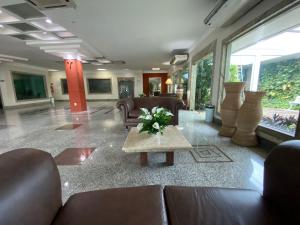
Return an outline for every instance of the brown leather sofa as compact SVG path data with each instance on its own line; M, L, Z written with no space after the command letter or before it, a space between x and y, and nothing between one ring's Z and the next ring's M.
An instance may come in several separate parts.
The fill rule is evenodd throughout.
M125 128L136 126L139 122L138 117L140 114L140 108L146 108L150 110L154 107L156 106L163 107L171 111L174 115L174 116L171 122L172 125L178 125L178 113L180 109L184 109L184 104L182 100L178 99L175 97L144 97L140 98L132 98L122 99L117 102L117 108L120 109L122 116Z
M296 225L300 224L299 212L300 208L300 141L290 141L280 145L269 155L265 162L264 187L263 195L255 191L250 190L221 188L168 186L164 188L160 186L152 186L125 188L120 188L79 193L72 196L62 206L61 193L61 184L58 170L51 155L43 151L31 149L21 149L2 154L0 158L0 225L168 225Z

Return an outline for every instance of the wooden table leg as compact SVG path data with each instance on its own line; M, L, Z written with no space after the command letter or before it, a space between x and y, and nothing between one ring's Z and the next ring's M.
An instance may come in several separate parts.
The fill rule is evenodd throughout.
M147 166L148 162L148 157L147 152L141 152L140 155L140 160L141 166Z
M174 165L174 152L173 151L171 152L166 152L166 163L169 167L170 166Z

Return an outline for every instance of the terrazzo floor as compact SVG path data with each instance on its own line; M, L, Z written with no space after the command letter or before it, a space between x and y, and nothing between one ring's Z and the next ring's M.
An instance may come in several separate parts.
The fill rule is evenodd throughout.
M59 102L54 106L41 106L22 109L7 110L0 114L0 154L18 148L37 148L48 152L54 157L67 148L97 148L82 165L66 166L58 166L61 177L64 202L71 195L78 192L116 187L146 185L158 184L169 185L208 186L238 188L248 188L262 191L263 173L263 162L267 152L258 148L247 148L234 145L229 139L218 136L218 127L205 123L203 113L188 111L179 111L179 127L192 145L215 145L225 153L234 162L197 163L190 152L175 152L175 165L168 167L163 165L165 154L159 153L149 155L150 165L142 168L139 163L139 154L127 154L121 151L122 146L128 133L123 127L120 112L115 107L115 102L101 102L89 102L90 113L71 114L66 110L68 102ZM73 123L82 125L75 129L67 130L55 130L59 127Z

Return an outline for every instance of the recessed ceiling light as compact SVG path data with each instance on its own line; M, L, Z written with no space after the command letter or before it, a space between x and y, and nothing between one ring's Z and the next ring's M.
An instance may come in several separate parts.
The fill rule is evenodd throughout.
M100 68L99 68L96 70L100 71L104 71L108 69Z
M48 71L53 72L58 72L60 70L52 69L48 69Z
M50 19L46 19L45 21L50 24L52 24L52 21Z
M0 28L3 28L4 27L1 23L0 26Z
M48 32L43 32L44 35L48 34L46 33Z
M104 58L100 58L96 60L101 63L106 64L112 63L112 61Z
M2 10L0 10L0 13L2 13Z
M162 65L170 65L170 61L165 61L167 62L163 62Z
M152 68L153 71L159 71L161 69L159 68Z

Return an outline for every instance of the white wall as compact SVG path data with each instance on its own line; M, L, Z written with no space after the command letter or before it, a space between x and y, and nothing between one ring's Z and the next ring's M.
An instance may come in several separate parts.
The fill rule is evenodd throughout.
M215 59L213 79L212 94L212 103L217 105L218 93L219 83L219 79L222 72L221 70L222 58L222 41L228 37L232 34L236 32L241 28L259 16L263 14L277 4L283 0L265 0L250 12L245 15L232 25L225 28L219 28L215 29L211 28L211 33L203 39L199 40L199 42L191 49L190 53L190 57L191 61L193 57L204 49L210 44L214 41L217 40L216 52ZM192 74L192 71L189 72ZM191 96L191 100L193 99Z
M3 105L5 107L12 107L25 105L29 104L42 103L49 102L50 91L49 88L49 80L47 74L48 73L47 69L46 69L39 67L27 65L19 63L4 63L0 64L0 81L1 79L0 86ZM34 100L27 100L17 101L16 99L11 72L13 72L14 71L40 75L44 75L45 77L47 93L48 97L46 99Z
M143 92L142 71L124 70L109 70L105 71L84 71L84 82L86 97L87 100L113 100L119 98L118 93L118 78L123 78L125 77L134 78L134 82L135 86L134 89L134 93L136 97ZM112 79L112 94L88 94L87 81L88 78L108 78ZM69 95L63 95L61 85L61 79L66 79L65 71L60 71L56 72L49 72L50 83L53 83L54 87L54 98L57 100L69 100Z

